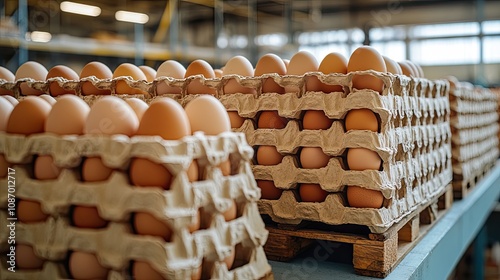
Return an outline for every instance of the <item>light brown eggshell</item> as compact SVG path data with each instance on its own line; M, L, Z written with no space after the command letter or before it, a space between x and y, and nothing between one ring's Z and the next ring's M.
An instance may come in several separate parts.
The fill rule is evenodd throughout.
M139 122L135 112L133 110L124 100L115 96L104 96L96 101L92 106L87 118L84 130L85 134L99 134L104 135L123 134L129 136L134 135L138 128Z
M33 270L42 268L45 260L41 258L36 255L32 246L23 244L16 244L15 249L16 260L16 264L17 270Z
M273 181L263 180L257 180L257 186L260 188L261 192L261 199L264 199L275 200L279 199L283 191L283 190L276 187Z
M193 134L197 131L202 131L206 135L217 135L223 132L230 131L231 129L230 119L225 108L218 99L210 95L202 95L192 100L186 105L184 109L189 120L191 130L191 134Z
M245 120L245 118L240 116L237 111L229 111L227 112L230 120L231 128L240 128L243 124Z
M17 99L12 96L8 95L4 95L2 97L4 98L8 101L13 105L15 106L20 102Z
M39 202L35 201L22 199L23 200L19 200L17 207L17 217L20 222L25 223L35 223L45 221L49 216L48 214L44 213Z
M132 273L133 279L138 280L164 280L166 279L149 264L149 263L141 261L134 261L132 268Z
M424 78L425 77L424 74L422 67L418 64L414 62L412 62L415 67L417 70L418 74L420 78Z
M147 79L146 75L136 66L130 63L122 63L114 70L113 74L113 78L128 76L132 78L132 80L137 81L141 80L146 81ZM115 92L118 94L146 94L148 93L137 88L133 88L128 85L125 81L117 81Z
M376 190L372 190L357 186L347 186L347 199L350 207L363 208L378 208L382 207L384 198L381 192Z
M386 66L382 56L372 47L368 46L361 46L356 49L351 55L347 67L347 72L361 71L364 70L373 70L378 71L383 73L387 72ZM353 77L352 83L354 88L359 89L371 89L380 93L383 91L384 86L383 81L375 77L366 75L357 75Z
M87 280L94 279L107 279L108 272L109 270L101 265L96 255L92 253L75 251L70 254L69 260L69 268L71 275L74 279L83 279Z
M387 71L389 73L401 75L403 74L402 70L399 64L390 58L385 56L383 56L384 61L386 65Z
M89 76L94 76L98 79L111 79L113 76L113 72L109 68L109 67L102 63L97 61L92 61L94 62L90 62L84 66L80 73L80 78L91 77ZM111 89L99 89L92 84L93 83L88 81L83 83L81 90L83 95L107 95L111 94Z
M400 61L402 62L398 62L398 63L402 70L403 75L405 75L409 77L417 77L417 75L414 71L410 64L409 64L405 61Z
M155 78L157 73L156 72L152 67L146 65L142 65L138 68L144 73L147 82L152 82Z
M167 60L160 65L157 70L156 78L165 77L170 77L176 79L182 79L185 77L186 71L185 67L177 61L173 60ZM181 94L181 87L172 87L168 86L165 82L157 83L157 94Z
M6 68L0 66L0 79L6 80L8 82L14 82L15 80L15 75ZM14 93L12 91L1 88L0 89L0 95L12 95L13 97Z
M114 170L104 165L100 157L89 157L84 160L82 167L82 177L83 181L90 182L99 182L107 180Z
M319 184L309 184L302 183L299 187L299 194L302 202L321 202L325 201L326 198L328 194L329 193L324 190L323 190Z
M333 52L326 55L321 62L318 68L318 71L327 74L338 73L343 74L347 74L347 59L339 53ZM339 85L330 85L321 83L319 89L325 93L336 92L343 92L343 87Z
M49 103L38 97L27 97L21 101L15 106L10 115L7 125L6 132L10 133L28 135L38 133L43 133L46 119L47 118L52 107Z
M330 157L324 153L320 147L303 147L300 153L300 163L302 168L307 169L315 169L324 167L328 164Z
M28 61L21 65L17 70L15 74L15 79L18 80L24 78L31 78L37 81L45 81L48 72L46 68L41 64L37 62L33 61ZM20 86L20 90L22 95L39 95L44 93L39 90L34 89L30 87L24 82Z
M156 100L151 104L144 114L137 131L137 135L158 135L167 140L177 140L191 134L191 129L189 117L180 104L172 99L167 97L163 97Z
M223 214L223 216L226 222L230 221L235 219L237 215L237 208L236 204L234 200L231 201L231 205Z
M185 73L185 78L197 75L203 75L207 79L215 78L215 73L211 65L207 62L203 60L199 59L191 62L188 66ZM187 94L215 94L215 89L209 87L202 84L198 79L194 79L188 84L187 89Z
M131 161L130 170L130 179L133 185L137 186L154 187L160 187L167 190L170 189L170 185L172 180L172 176L168 169L162 165L158 164L146 159L139 158L135 158ZM151 174L151 176L145 176L145 174Z
M214 71L216 78L222 78L223 74L223 70L221 69L214 69Z
M345 123L346 131L353 130L368 130L376 132L379 131L379 122L374 112L369 109L361 108L363 109L353 109L349 111L346 115L345 119Z
M147 103L140 99L136 98L129 98L125 99L126 103L131 107L136 114L137 117L139 121L140 122L145 112L148 108L149 107Z
M414 73L415 77L420 77L420 73L417 67L412 61L408 60L405 61L407 65L411 68L413 73Z
M68 67L64 65L58 65L51 68L48 72L45 80L49 80L50 78L54 78L58 77L73 81L79 81L79 76L75 71ZM65 94L76 94L75 90L68 90L64 89L55 81L49 83L49 91L52 96L57 96Z
M295 54L292 57L287 68L287 75L302 75L308 72L317 72L319 68L319 64L317 60L314 55L307 51L300 51ZM320 91L321 83L316 76L311 76L306 79L306 91ZM285 92L298 92L299 88L295 85L286 85L285 88Z
M303 127L304 129L313 130L326 130L330 128L333 122L333 120L328 118L322 110L309 110L304 114L303 119Z
M152 215L144 212L134 214L133 222L134 228L137 234L144 235L156 236L161 237L167 242L169 242L171 238L172 232L168 225L158 219Z
M364 148L349 148L347 152L347 163L350 170L356 170L360 171L367 170L379 170L381 166L382 161L380 157L377 152Z
M101 218L96 207L88 206L75 206L73 209L72 219L73 225L79 228L92 228L96 229L101 228L105 228L109 222Z
M45 131L61 135L69 135L74 134L79 135L83 134L85 123L90 111L90 108L87 103L77 96L71 95L66 95L59 97L58 101L53 106L45 122Z
M226 266L228 270L232 270L231 269L234 263L235 257L235 253L236 253L234 248L233 247L229 256L228 256L223 260L226 265Z
M38 97L44 100L50 104L52 106L58 101L53 97L47 94L41 94L43 95L39 95Z
M257 164L262 165L276 165L282 162L283 156L277 150L275 146L259 146L256 154Z
M278 56L274 54L269 53L261 57L257 63L255 68L254 75L257 77L266 74L274 73L280 75L285 75L287 71L286 65L282 59ZM271 78L267 78L262 85L262 93L270 93L270 92L282 94L285 92L284 88L278 84Z
M10 115L14 108L14 107L15 106L2 96L0 96L0 131L5 131L7 127L7 125Z
M268 128L281 129L285 128L288 122L286 118L279 116L277 111L262 111L258 119L258 128Z
M254 73L253 67L250 61L246 58L242 56L235 56L228 60L223 70L223 76L227 75L236 74L245 77L253 77ZM240 93L249 94L253 94L256 92L254 88L244 87L239 84L236 79L230 79L224 87L223 89L226 94Z
M50 180L57 179L60 174L61 170L61 168L55 165L52 156L48 155L41 155L36 158L34 165L34 175L36 179L41 180Z

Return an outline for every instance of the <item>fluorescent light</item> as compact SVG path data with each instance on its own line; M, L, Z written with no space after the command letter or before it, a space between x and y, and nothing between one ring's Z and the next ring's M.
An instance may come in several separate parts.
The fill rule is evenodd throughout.
M143 24L147 23L149 20L149 16L145 14L141 13L132 12L126 11L116 11L115 16L116 20L121 21L136 23Z
M38 31L34 31L29 34L30 41L44 43L48 42L51 40L52 36L51 34L47 32Z
M68 1L65 1L60 4L60 9L65 12L72 13L89 16L95 17L101 14L101 10L99 7L95 6L77 3Z

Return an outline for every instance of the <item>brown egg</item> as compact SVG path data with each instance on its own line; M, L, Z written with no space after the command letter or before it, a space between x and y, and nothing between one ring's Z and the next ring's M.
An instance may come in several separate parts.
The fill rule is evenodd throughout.
M191 128L188 116L180 104L170 98L165 97L158 99L150 105L143 116L136 135L157 135L167 140L177 140L191 134ZM145 159L133 158L131 164L129 174L132 184L139 186L156 186L166 189L170 188L172 177L171 173L164 166ZM198 178L197 166L191 163L191 172L188 172L189 179L193 181Z
M411 68L413 73L414 73L415 77L420 77L420 73L418 69L415 64L411 61L409 60L407 60L405 61L407 65Z
M54 78L58 77L63 78L67 80L78 81L79 77L77 73L69 67L62 65L57 65L50 69L48 72L45 80L49 80L50 78ZM50 82L49 89L51 96L57 96L65 94L76 94L75 90L67 90L62 88L57 82L53 81L54 82Z
M405 75L409 77L416 77L417 75L414 71L410 64L407 63L407 61L400 61L402 62L398 62L398 63L402 70L403 75Z
M77 96L71 95L66 95L59 98L56 104L54 104L45 122L45 131L48 132L60 135L69 135L74 134L79 135L83 134L85 123L90 112L90 108L87 103Z
M287 68L287 75L302 75L308 72L318 72L319 64L314 55L309 52L305 51L300 51L295 54L292 57ZM311 76L306 79L306 85L305 87L306 91L320 91L320 87L321 83L316 76ZM297 85L286 85L285 88L285 92L299 92L299 89Z
M304 147L301 149L300 156L300 163L303 169L315 169L322 168L327 166L330 159L330 156L326 155L322 150L320 147Z
M202 210L198 210L196 213L196 216L193 222L193 223L188 226L188 231L191 233L195 232L196 230L200 229L201 223L201 218L200 211Z
M14 108L14 105L2 96L0 96L0 131L6 131L7 126L10 115Z
M109 67L104 64L100 62L95 61L89 63L85 65L80 73L80 78L91 77L89 76L94 76L98 79L109 79L113 78L113 72L109 68ZM83 95L107 95L111 94L111 89L99 89L92 84L93 83L88 81L83 83L81 90Z
M16 262L16 268L22 270L26 269L27 270L42 269L45 260L37 256L32 246L23 244L16 244L15 248Z
M196 75L201 75L208 79L215 78L215 73L211 65L207 62L203 60L199 59L190 63L186 70L185 78L190 77ZM215 94L215 89L204 85L197 79L190 81L187 87L187 94Z
M107 279L109 270L101 265L96 255L92 253L74 251L69 258L69 268L72 278L76 279L95 280L99 279L102 280Z
M15 106L10 115L7 125L6 132L16 134L20 134L27 135L44 132L44 127L45 121L52 107L47 102L40 98L36 97L27 97L21 101Z
M302 202L321 202L325 201L326 197L327 197L328 193L327 191L323 190L319 184L309 184L301 183L299 187L299 191L300 197Z
M239 115L237 111L227 111L230 121L231 128L240 128L243 124L245 120L245 118L240 116Z
M223 76L235 74L245 77L253 77L254 73L254 70L252 65L248 59L242 56L234 56L228 61L223 69ZM239 84L236 79L230 79L224 87L223 89L225 94L241 93L248 94L253 94L256 92L254 88L244 87Z
M156 70L155 70L149 66L143 65L138 67L144 73L147 82L151 82L155 79L157 72L156 74Z
M14 82L15 80L15 75L6 68L0 66L0 79L6 80L8 82ZM11 91L0 87L0 95L13 95L15 94Z
M223 74L223 70L221 69L214 69L215 77L218 78L222 78Z
M381 166L382 162L380 157L377 152L364 148L349 148L347 152L347 163L350 170L356 170L360 171L367 170L379 170Z
M304 114L303 121L303 127L304 129L313 130L326 130L330 128L332 126L333 120L328 118L322 110L309 110Z
M114 170L104 165L100 157L89 157L84 160L82 167L82 177L83 181L88 182L98 182L105 181L109 178L113 171Z
M285 128L288 122L289 121L285 118L279 116L277 111L262 111L258 119L258 128L268 128L281 129Z
M30 200L23 199L19 201L17 207L17 216L19 221L23 223L34 223L46 221L49 215L44 213L39 202Z
M151 266L148 262L138 261L134 261L133 264L132 269L132 273L133 279L138 280L164 280L165 278Z
M4 98L8 101L13 105L15 106L20 102L17 99L12 96L8 95L4 95L2 97Z
M386 66L382 56L372 47L368 46L361 46L356 49L351 55L347 67L347 72L361 71L364 70L373 70L378 71L383 73L387 72ZM380 93L383 91L384 86L383 81L375 77L366 75L357 75L353 77L352 83L354 88L359 89L371 89Z
M259 146L256 154L257 164L262 165L276 165L280 163L281 163L282 159L283 159L283 155L280 154L275 146L267 146L263 145L265 146Z
M128 76L132 78L132 80L137 81L141 80L146 81L147 79L145 74L136 66L130 63L122 63L114 70L113 74L113 78L123 77ZM133 88L128 85L125 81L118 81L116 84L116 88L115 92L118 94L146 94L148 93L137 88Z
M350 207L365 208L378 208L382 207L384 197L380 191L372 190L357 186L347 186L347 199Z
M387 71L389 73L401 75L403 74L402 70L399 64L393 60L388 57L384 56L383 57L384 61L386 65Z
M327 54L321 62L317 71L327 74L335 73L346 74L347 72L347 59L342 55L334 52ZM319 89L320 90L326 93L335 92L343 92L343 87L339 85L330 85L321 83Z
M72 221L73 219L73 225L79 228L95 228L93 229L101 228L105 228L109 222L101 218L96 207L80 206L76 206L73 210Z
M123 134L127 136L131 136L134 135L138 128L139 124L138 118L132 108L121 98L114 96L105 96L98 99L92 106L88 115L84 129L85 134L95 134L104 135Z
M168 243L171 239L172 231L167 224L159 220L151 214L144 212L134 214L133 225L135 230L137 234L142 235L148 235L162 237Z
M284 63L286 68L288 68L289 64L290 64L290 60L288 59L282 59Z
M230 271L234 263L235 257L235 252L236 254L234 247L231 251L230 255L228 256L223 260L226 265L227 269Z
M263 199L276 200L280 198L283 191L283 190L276 187L273 181L263 180L257 180L257 186L260 188L261 192L261 199Z
M370 130L375 132L379 132L379 122L374 112L368 109L353 109L349 111L346 115L345 119L345 123L346 131L353 130Z
M34 165L34 177L39 180L50 180L58 178L62 169L54 164L54 162L52 156L48 155L41 155L36 158Z
M286 65L280 57L274 54L266 54L260 58L255 67L254 76L261 76L265 74L275 73L279 75L286 75L287 71ZM267 78L262 84L262 93L270 93L270 92L282 94L286 91L278 84L271 78Z
M147 103L140 99L136 98L128 98L124 100L126 101L126 103L133 109L136 114L137 117L140 123L142 117L147 109L149 107Z
M237 214L237 206L234 200L231 201L231 205L223 214L223 216L226 222L229 221L233 220L236 218Z
M55 98L47 94L41 94L43 95L39 95L38 97L44 100L50 104L52 106L57 102Z
M18 80L24 78L30 78L36 81L45 81L48 72L46 68L38 62L32 61L28 61L21 65L17 70L15 74L15 79ZM20 84L20 88L21 94L26 95L39 95L44 93L39 90L30 87L24 82Z
M170 77L176 79L183 79L185 76L186 70L183 65L178 62L174 60L167 60L161 64L157 70L156 78L165 77ZM177 94L181 93L181 87L169 87L166 83L162 82L162 83L157 84L157 94L161 95L162 94L170 94L168 93Z
M406 62L411 66L416 75L421 78L424 78L424 74L422 68L416 63L412 61L407 60Z

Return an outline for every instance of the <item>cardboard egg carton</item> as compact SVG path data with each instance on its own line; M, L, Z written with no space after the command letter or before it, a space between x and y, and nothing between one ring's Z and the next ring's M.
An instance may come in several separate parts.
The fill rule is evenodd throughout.
M256 202L260 196L260 191L256 185L250 165L254 150L246 143L243 134L229 132L214 136L199 134L188 136L178 141L167 141L158 137L136 136L130 138L122 135L106 136L59 136L46 133L28 136L6 134L2 132L0 136L0 150L9 162L16 164L16 198L38 201L49 217L45 222L30 224L16 223L16 242L31 245L39 256L51 262L62 262L70 250L96 253L102 265L111 269L108 279L127 279L126 274L131 260L142 260L148 262L167 279L186 279L201 266L203 260L211 264L211 279L260 279L271 271L262 248L267 238L267 231L259 214ZM146 158L165 165L174 177L171 188L165 191L158 188L145 188L130 186L126 172L130 159L136 157ZM146 212L165 222L173 231L172 241L166 242L157 237L137 235L132 232L130 219L133 212ZM68 216L71 205L97 206L100 216L110 222L105 229L84 229L71 226ZM100 156L105 165L116 169L107 182L81 182L75 167L79 166L82 158L88 156ZM65 168L57 179L44 181L32 179L28 166L34 155L51 155L57 165ZM193 159L197 160L200 167L205 169L206 180L189 183L186 171ZM207 227L190 233L187 228L197 219L200 208L204 209L202 219L212 221ZM222 214L231 206L232 200L236 202L239 215L236 219L226 222ZM222 260L236 250L236 259L241 265L229 271ZM230 158L234 175L224 176L216 166ZM7 201L6 192L2 192L0 198L0 215L6 215ZM8 235L0 234L0 246L5 249ZM50 264L40 273L53 273L54 269ZM51 275L50 279L65 279L65 275ZM9 274L3 271L7 280ZM8 184L4 178L1 183Z

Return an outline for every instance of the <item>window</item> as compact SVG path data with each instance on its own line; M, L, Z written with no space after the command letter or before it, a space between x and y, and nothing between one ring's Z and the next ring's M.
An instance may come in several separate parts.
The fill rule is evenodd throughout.
M480 30L478 22L467 22L465 23L437 24L429 25L423 25L415 26L410 29L410 37L415 38L443 37L452 36L478 35Z
M493 34L497 35L500 34L500 20L495 20L497 21L486 21L482 23L482 28L483 34Z
M371 44L375 49L383 55L384 55L396 61L401 61L406 60L406 45L404 41L390 41L388 42L375 42Z
M484 37L483 42L483 51L484 63L500 63L500 53L499 49L500 43L500 36L487 36L489 37Z
M469 64L479 63L480 59L480 43L478 37L470 37L468 38L436 39L431 39L411 42L410 47L411 60L422 65L446 65Z

